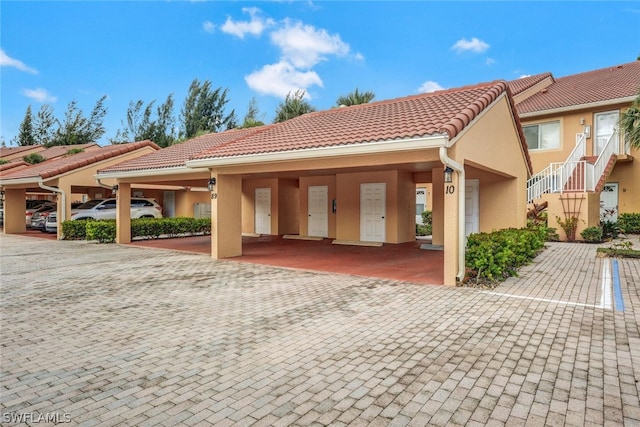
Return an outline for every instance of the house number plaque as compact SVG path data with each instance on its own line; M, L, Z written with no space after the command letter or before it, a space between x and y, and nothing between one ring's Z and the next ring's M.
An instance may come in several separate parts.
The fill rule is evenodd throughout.
M211 199L217 199L218 196L217 193L212 193L211 195Z
M445 188L445 194L454 194L455 192L455 186L453 185L447 185Z

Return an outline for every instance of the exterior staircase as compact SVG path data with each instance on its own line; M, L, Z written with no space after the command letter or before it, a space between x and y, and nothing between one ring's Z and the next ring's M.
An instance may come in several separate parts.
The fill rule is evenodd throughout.
M546 193L589 192L601 192L608 177L611 173L620 154L624 154L625 148L619 146L617 133L613 133L603 148L599 156L586 156L586 134L576 134L576 146L565 162L553 162L546 168L529 179L527 185L527 202L531 203Z

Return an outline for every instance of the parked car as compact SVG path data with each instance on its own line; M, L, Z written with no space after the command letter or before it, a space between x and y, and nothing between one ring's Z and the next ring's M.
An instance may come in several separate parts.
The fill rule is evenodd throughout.
M44 204L34 211L31 217L30 227L34 229L38 229L45 232L45 222L47 218L51 213L55 213L57 209L56 204Z
M31 221L33 213L39 208L47 204L54 204L56 203L46 200L26 200L26 207L25 218L27 227L31 227Z
M54 212L49 213L45 220L44 227L44 231L47 232L53 233L57 233L57 214L54 210Z
M70 220L92 219L96 220L107 219L116 219L116 198L110 198L108 199L97 199L89 201L72 210ZM155 200L146 198L131 198L131 219L144 218L162 218L162 208Z

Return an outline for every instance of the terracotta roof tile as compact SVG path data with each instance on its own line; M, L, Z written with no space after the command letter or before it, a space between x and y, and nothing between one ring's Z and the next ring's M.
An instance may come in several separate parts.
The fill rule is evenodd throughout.
M46 179L92 164L140 149L145 147L160 148L155 143L147 140L131 143L105 146L97 150L91 150L79 153L69 156L63 156L48 160L14 172L2 173L0 180L7 180L23 178L39 178Z
M548 72L521 78L514 80L508 82L509 87L513 95L517 95L536 85L537 84L546 79L549 78L553 79L552 73Z
M517 109L519 114L524 114L577 106L635 96L640 89L640 61L633 62L558 78L549 87L519 103Z
M186 161L192 157L214 147L243 137L263 130L270 127L270 124L265 126L243 129L236 129L218 133L212 133L204 135L170 146L149 154L114 165L99 171L101 173L123 172L141 170L161 169L184 166Z
M8 171L8 170L20 167L27 167L31 166L30 164L25 162L22 160L16 160L6 163L0 165L0 171Z
M472 120L502 93L507 91L507 83L503 81L493 82L372 103L334 109L306 114L273 126L261 132L213 148L199 155L195 155L192 159L227 157L263 153L299 150L320 147L338 146L424 137L445 134L452 139L462 131Z

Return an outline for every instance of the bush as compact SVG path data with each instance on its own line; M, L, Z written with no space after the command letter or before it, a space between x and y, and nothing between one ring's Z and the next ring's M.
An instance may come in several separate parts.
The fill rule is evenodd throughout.
M592 243L598 243L602 242L603 238L603 228L596 226L592 226L583 230L580 234L585 241Z
M116 220L101 220L99 221L86 221L86 236L87 240L96 240L102 243L111 243L115 241L116 237Z
M432 234L432 211L422 211L422 220L423 224L416 224L416 236L427 236Z
M618 218L618 224L621 231L625 233L632 234L640 234L640 213L621 213Z
M606 220L608 221L601 221L600 226L602 230L602 236L603 240L606 239L613 239L617 238L620 232L620 228L617 222Z
M516 276L518 268L529 263L544 247L548 232L547 227L530 227L521 229L508 229L500 230L489 233L475 233L470 235L467 240L466 265L468 269L469 277L475 277L477 281L481 280L487 280L491 282L499 282L511 276Z
M89 221L83 220L70 220L62 222L62 232L64 240L86 240L86 223Z

